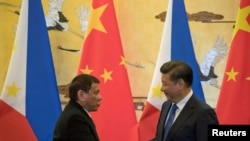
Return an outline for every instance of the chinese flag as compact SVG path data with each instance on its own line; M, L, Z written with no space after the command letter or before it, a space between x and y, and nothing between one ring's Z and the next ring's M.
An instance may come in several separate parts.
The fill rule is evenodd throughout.
M226 66L219 97L216 109L220 124L250 124L250 95L249 91L250 83L250 64L249 62L250 52L250 1L249 0L241 0L239 9L234 30L233 37Z
M116 17L113 1L111 0L93 0L90 15L89 21L81 57L78 73L84 73L93 75L99 78L101 82L100 86L102 98L101 106L99 108L97 112L91 113L93 119L96 125L97 130L99 137L101 141L138 141L138 134L137 123L129 81L126 68L126 64L121 43Z

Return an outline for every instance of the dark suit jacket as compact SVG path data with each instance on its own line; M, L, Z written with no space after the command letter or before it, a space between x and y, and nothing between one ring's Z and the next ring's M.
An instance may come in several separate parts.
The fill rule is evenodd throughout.
M190 98L173 124L168 134L167 140L165 141L207 141L208 139L208 125L214 125L218 124L218 120L215 112L213 108L201 101L193 94ZM163 103L161 112L157 128L156 137L151 141L162 141L163 135L163 131L165 123L166 118L171 105L171 101L167 101Z
M68 105L66 105L57 122L55 128L53 137L53 141L99 141L99 140L94 123L87 113L79 104L74 101L69 101Z

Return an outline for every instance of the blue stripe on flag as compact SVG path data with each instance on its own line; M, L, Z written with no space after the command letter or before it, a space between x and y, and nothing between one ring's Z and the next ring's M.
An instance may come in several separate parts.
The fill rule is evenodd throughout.
M199 75L199 70L197 62L194 51L188 24L187 14L185 9L184 0L173 0L172 23L172 29L171 34L172 32L171 45L171 60L177 59L180 60L184 61L190 65L192 67L194 75L194 79L192 88L196 96L202 100L205 101L205 100L200 80Z
M28 40L27 63L27 74L26 91L26 116L32 127L39 141L47 141L52 140L53 130L54 132L54 126L58 117L61 112L61 108L59 96L52 57L52 55L45 20L41 2L40 0L29 0L28 13Z

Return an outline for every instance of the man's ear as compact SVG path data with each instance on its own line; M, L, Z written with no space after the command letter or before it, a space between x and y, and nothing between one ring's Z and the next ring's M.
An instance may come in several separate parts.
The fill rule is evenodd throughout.
M185 85L185 83L183 79L179 79L177 83L178 83L178 87L182 89Z
M77 94L78 100L83 101L86 99L86 95L84 91L82 90L78 90Z

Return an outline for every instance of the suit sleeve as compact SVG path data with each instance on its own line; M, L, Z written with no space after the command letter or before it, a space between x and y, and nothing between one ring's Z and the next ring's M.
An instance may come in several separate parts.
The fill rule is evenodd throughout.
M218 124L218 120L215 112L213 109L206 109L198 120L197 122L196 131L197 131L196 135L197 141L208 141L208 125L216 125Z

